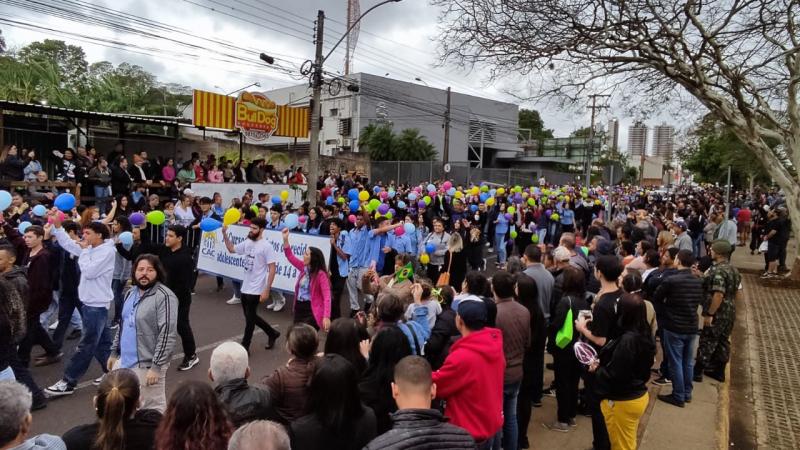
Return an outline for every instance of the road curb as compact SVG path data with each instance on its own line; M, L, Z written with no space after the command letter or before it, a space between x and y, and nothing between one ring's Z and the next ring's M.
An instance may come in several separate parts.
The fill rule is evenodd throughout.
M717 413L718 423L716 432L717 440L717 446L718 450L726 450L729 448L730 428L730 367L730 363L726 365L725 374L726 382L719 384L718 391L718 402ZM733 337L730 339L733 341Z

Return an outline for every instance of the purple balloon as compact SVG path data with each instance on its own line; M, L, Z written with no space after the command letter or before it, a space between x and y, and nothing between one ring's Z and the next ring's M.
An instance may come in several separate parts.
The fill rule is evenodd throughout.
M512 220L512 215L509 213L505 213L505 219L509 221Z
M552 211L553 210L549 209L545 211L545 215L548 217L552 215Z
M140 213L141 212L137 212L130 215L129 218L131 225L138 226L144 224L146 219L144 214Z
M389 210L389 205L382 203L378 208L378 212L383 215L384 214L386 214Z
M422 209L426 207L427 206L424 201L419 201L418 204L418 208Z

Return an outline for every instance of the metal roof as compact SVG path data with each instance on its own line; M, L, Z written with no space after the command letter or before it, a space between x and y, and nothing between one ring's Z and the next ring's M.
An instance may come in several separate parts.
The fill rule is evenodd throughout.
M140 116L126 114L97 112L80 110L47 105L17 102L6 100L0 100L0 108L4 111L9 111L29 113L95 120L155 125L177 126L180 122L178 116L173 120L161 118L151 118Z

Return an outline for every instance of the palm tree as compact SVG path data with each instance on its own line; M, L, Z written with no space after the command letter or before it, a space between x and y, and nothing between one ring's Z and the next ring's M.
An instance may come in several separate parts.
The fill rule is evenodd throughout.
M437 153L433 145L429 143L425 137L421 135L419 129L404 129L395 139L394 153L397 160L404 161L431 161L436 158Z
M394 149L395 145L395 136L390 126L371 124L363 129L359 137L359 147L366 147L372 160L379 161L397 160Z

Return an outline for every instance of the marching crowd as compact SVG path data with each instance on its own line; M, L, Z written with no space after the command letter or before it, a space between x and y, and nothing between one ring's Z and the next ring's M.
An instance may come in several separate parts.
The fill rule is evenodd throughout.
M224 206L220 195L198 198L184 185L135 185L102 194L94 206L77 205L68 193L37 197L26 191L0 192L0 380L0 443L1 448L251 449L529 448L529 418L546 394L556 397L557 420L545 426L552 432L571 433L579 413L592 417L593 449L634 449L639 420L649 401L648 384L671 385L671 392L657 399L680 408L690 407L693 384L707 377L724 382L741 276L729 261L738 245L765 253L765 278L783 272L790 227L781 193L772 191L737 194L727 202L716 187L681 187L661 193L634 186L457 186L449 181L407 186L327 173L318 182L320 208L287 203L287 197L248 191ZM190 370L199 363L190 318L201 235L219 229L227 252L244 256L245 264L228 303L242 305L244 339L219 345L210 356L209 383L184 382L167 399L166 380L179 338L185 356L177 370ZM60 437L45 435L28 438L33 411L47 406L48 398L71 395L95 358L105 374L95 380L97 422L75 427ZM265 331L268 350L284 337L291 359L266 378L252 382L248 359L256 325ZM260 303L279 311L287 300L273 288L278 262L296 269L291 308L294 325L283 336L258 312ZM80 339L60 378L42 390L29 369L62 361L64 340ZM329 237L329 255L314 246L294 255L291 244L297 232ZM265 230L282 233L283 255L267 242ZM247 240L232 242L228 226L248 226ZM546 367L555 372L551 385L544 385ZM142 167L147 155L134 155L134 167ZM44 352L30 360L37 344ZM657 345L663 357L656 367ZM227 280L217 277L220 291Z

